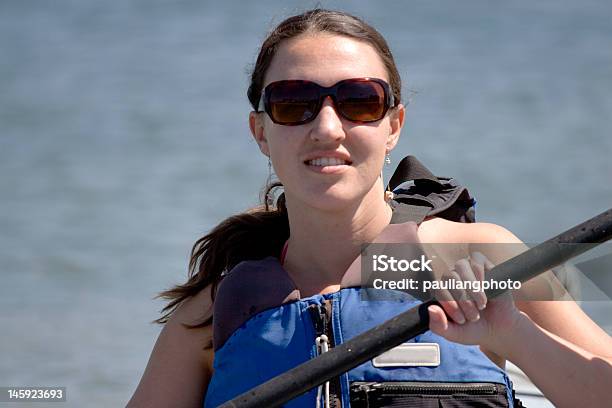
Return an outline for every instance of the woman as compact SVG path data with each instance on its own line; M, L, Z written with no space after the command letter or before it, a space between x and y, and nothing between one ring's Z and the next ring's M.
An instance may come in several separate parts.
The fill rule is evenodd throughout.
M462 224L431 216L419 223L390 224L394 212L381 180L381 170L387 154L396 146L405 118L399 74L385 40L373 28L357 18L341 12L314 10L284 20L264 41L252 75L248 96L254 110L249 116L250 130L262 153L268 157L285 191L270 208L271 188L265 206L227 219L195 244L190 265L190 281L162 294L171 300L161 321L165 323L139 386L128 406L164 406L183 407L216 405L350 337L354 328L342 323L349 320L357 326L372 316L371 327L392 312L375 301L365 306L351 300L358 289L347 283L347 271L358 257L362 244L392 238L395 242L458 243L515 243L519 240L504 228L490 224ZM430 307L431 331L415 342L444 350L438 368L395 369L368 363L366 371L353 371L292 401L286 406L313 406L320 402L360 406L359 379L414 380L456 383L459 370L493 385L495 397L477 396L493 406L512 404L511 387L502 369L506 358L520 366L555 404L562 406L598 406L611 378L612 340L572 302L520 302L518 311L512 301L486 303L483 297L472 301L442 302L450 321L440 307ZM459 274L480 277L493 265L483 256L475 255L454 265ZM393 302L393 314L411 305L411 301ZM481 351L446 341L481 345ZM491 262L501 261L488 253ZM530 338L527 350L522 339Z

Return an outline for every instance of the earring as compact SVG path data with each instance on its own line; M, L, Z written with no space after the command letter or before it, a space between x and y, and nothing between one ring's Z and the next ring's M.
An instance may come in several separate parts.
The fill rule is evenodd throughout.
M268 190L265 197L267 210L274 205L274 200L272 192ZM268 176L267 183L268 187L271 183L272 181L272 166L271 161L269 156L268 159Z
M393 199L394 197L394 193L388 189L387 189L384 194L385 201L387 201L387 202Z
M387 202L393 199L394 198L394 194L390 189L388 185L387 184L387 188L384 194L384 198ZM386 154L385 161L385 165L389 165L391 162L390 156L388 152ZM385 180L383 178L382 168L381 171L381 180Z
M272 167L270 157L268 157L268 180L270 181L272 177Z

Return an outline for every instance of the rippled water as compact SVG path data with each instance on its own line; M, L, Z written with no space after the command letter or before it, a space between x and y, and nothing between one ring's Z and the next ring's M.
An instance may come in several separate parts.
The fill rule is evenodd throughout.
M270 24L303 7L296 2L266 1L250 4L152 0L111 2L57 0L52 2L7 0L0 2L0 272L3 278L0 288L0 386L36 384L68 386L68 406L117 406L127 402L141 375L159 328L150 324L163 304L151 299L157 291L184 280L188 253L193 242L222 218L255 204L267 173L266 163L248 134L247 71ZM478 200L478 218L506 226L525 241L538 242L611 206L612 53L610 48L612 7L608 1L450 2L384 2L384 7L364 0L343 8L366 18L387 37L404 78L404 93L411 98L401 142L392 155L393 162L413 153L440 175L454 175L467 185ZM338 2L320 2L327 7L340 7Z

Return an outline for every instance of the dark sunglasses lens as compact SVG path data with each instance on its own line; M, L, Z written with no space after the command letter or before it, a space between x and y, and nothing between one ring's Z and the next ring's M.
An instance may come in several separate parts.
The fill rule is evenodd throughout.
M318 102L318 90L316 84L300 82L288 82L275 83L269 90L269 96L268 100L269 108L269 113L272 119L278 123L287 124L291 124L302 123L312 118L316 113L316 109Z
M340 111L347 119L355 121L368 122L376 121L382 119L385 113L385 91L382 85L373 81L361 81L357 82L348 82L341 85L338 89L337 97L338 107Z

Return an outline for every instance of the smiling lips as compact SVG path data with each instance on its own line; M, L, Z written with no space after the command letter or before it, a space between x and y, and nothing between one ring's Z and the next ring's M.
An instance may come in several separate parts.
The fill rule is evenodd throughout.
M331 157L320 157L322 158L317 158L306 161L306 163L310 166L318 166L322 167L327 166L347 165L351 164L347 161L339 158Z

